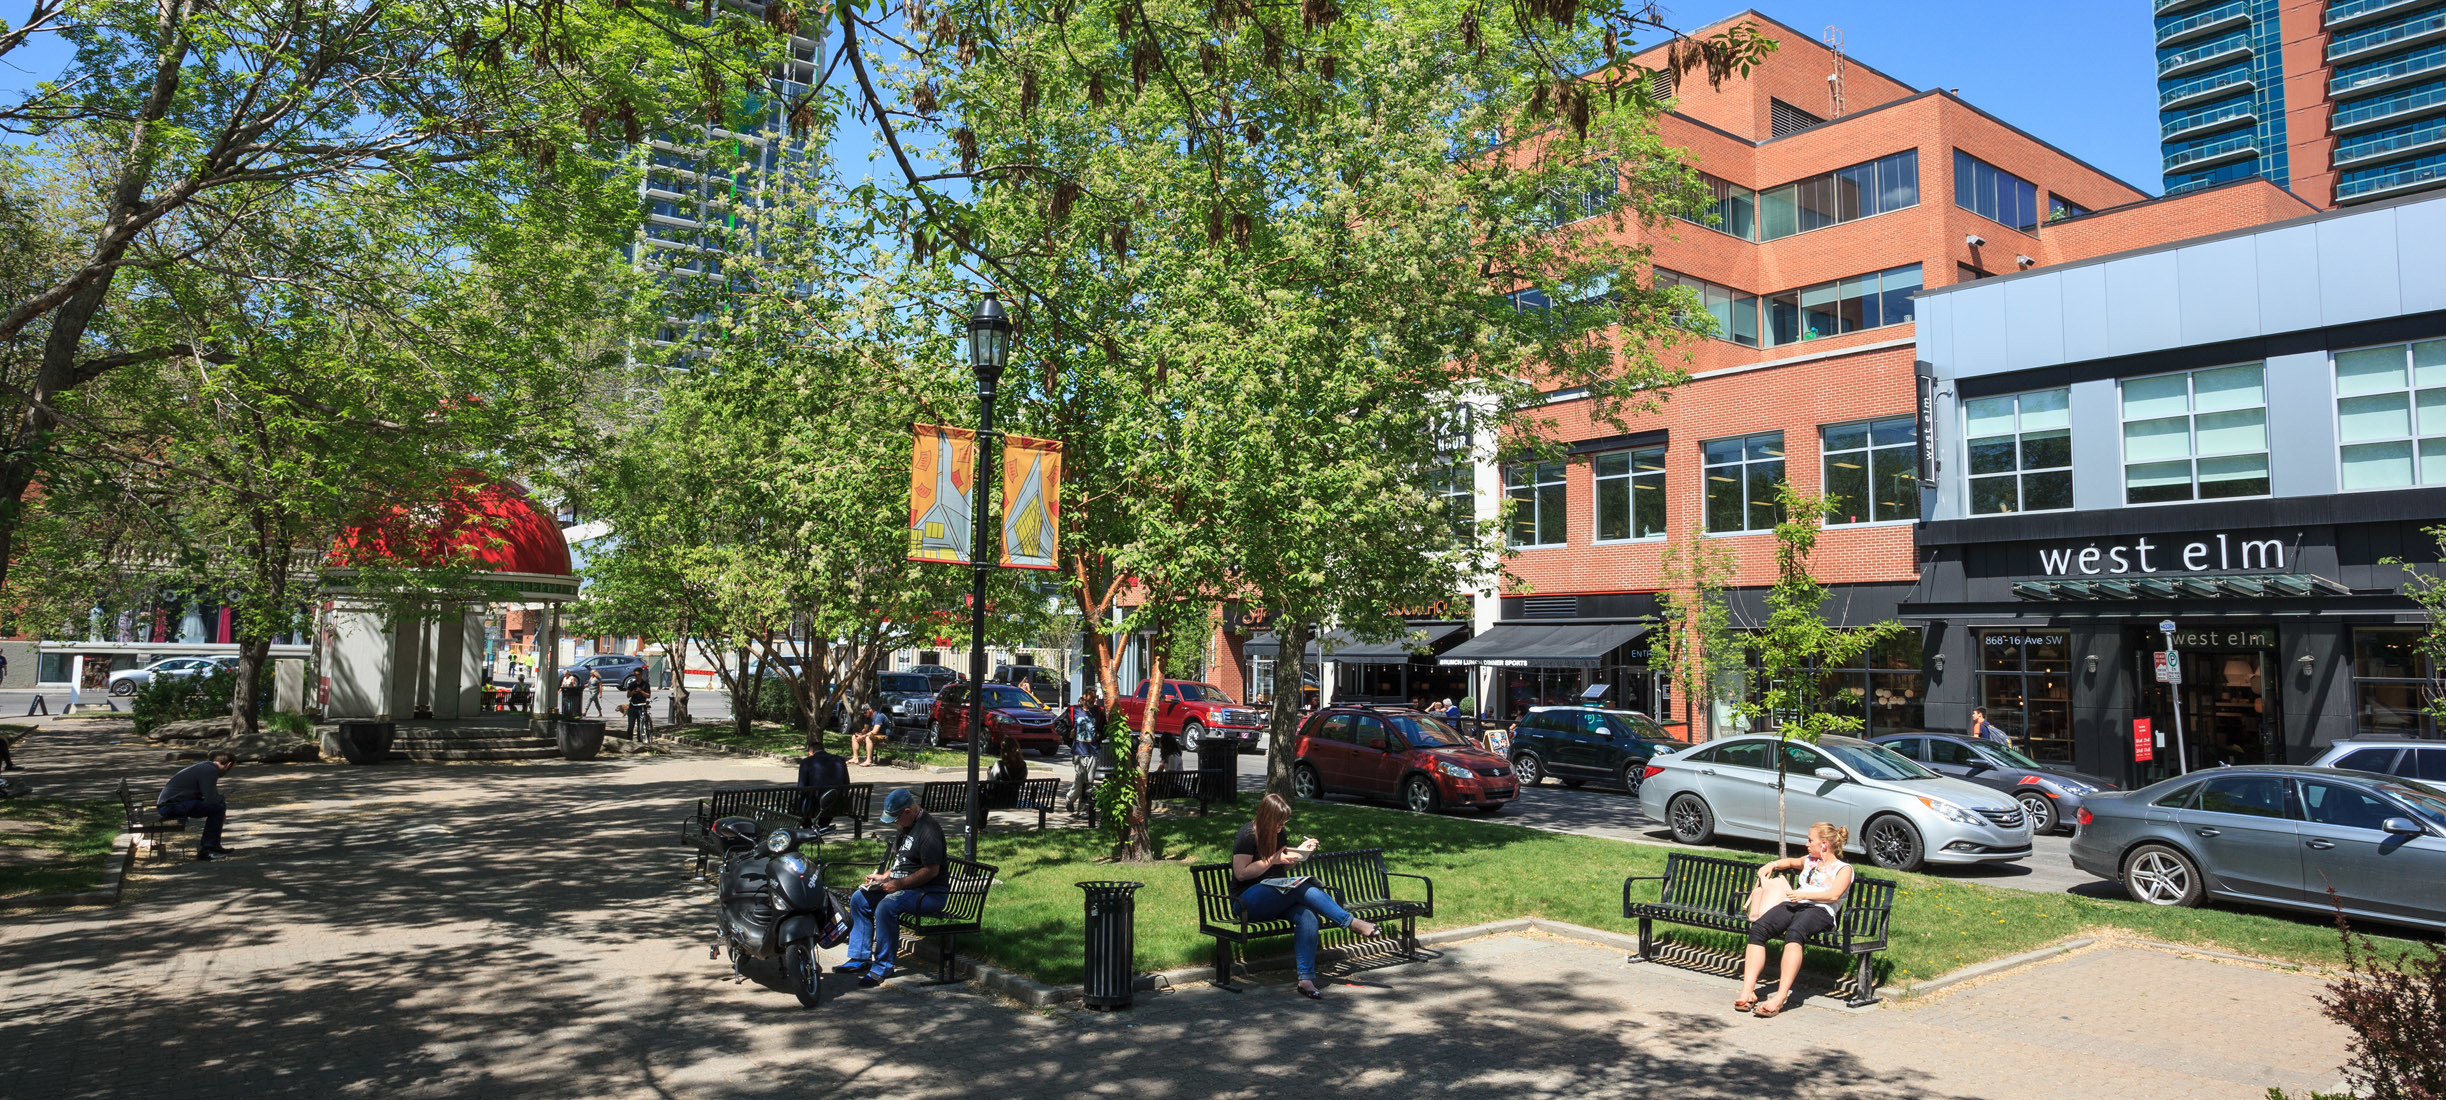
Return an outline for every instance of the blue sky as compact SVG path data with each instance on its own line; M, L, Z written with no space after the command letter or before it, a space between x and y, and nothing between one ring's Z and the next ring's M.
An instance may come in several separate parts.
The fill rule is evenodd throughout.
M1734 0L1718 5L1669 0L1668 20L1685 30L1752 8L1815 37L1831 24L1843 31L1845 54L1913 87L1958 89L1961 97L1989 113L2152 195L2162 190L2154 77L2153 21L2147 0L2062 0L2034 6L1996 4L1989 0L1762 0L1747 5Z

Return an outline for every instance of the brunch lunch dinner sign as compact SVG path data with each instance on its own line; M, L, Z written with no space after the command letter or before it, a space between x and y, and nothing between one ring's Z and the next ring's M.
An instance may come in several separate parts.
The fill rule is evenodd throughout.
M2301 534L2280 537L2261 532L2223 532L2214 534L2170 535L2090 540L2037 546L2035 552L2040 576L2076 578L2084 577L2283 572L2298 555Z

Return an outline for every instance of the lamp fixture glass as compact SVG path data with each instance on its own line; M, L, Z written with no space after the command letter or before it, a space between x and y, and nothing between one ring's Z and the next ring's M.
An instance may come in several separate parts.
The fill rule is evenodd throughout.
M991 385L999 376L1007 362L1012 324L996 294L988 293L980 301L969 322L969 346L972 367L982 385Z

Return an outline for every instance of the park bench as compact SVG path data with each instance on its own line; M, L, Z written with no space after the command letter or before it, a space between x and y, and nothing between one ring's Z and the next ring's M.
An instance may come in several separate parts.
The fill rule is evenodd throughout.
M1156 770L1145 773L1149 801L1180 800L1194 800L1198 802L1198 816L1207 816L1217 796L1210 794L1210 786L1204 782L1203 773L1193 768L1176 770ZM1092 828L1096 826L1096 810L1091 800L1087 807L1088 826ZM1110 772L1100 769L1097 774L1098 782ZM1237 776L1230 778L1236 784Z
M955 983L955 953L957 936L982 933L982 913L991 887L997 879L998 867L948 855L945 871L950 887L944 908L934 913L902 915L898 926L904 935L922 938L940 937L937 980L926 985L942 985ZM897 844L886 845L884 857L871 868L878 873L886 871L897 850ZM836 865L825 864L817 867L818 882ZM838 891L846 906L855 887Z
M767 816L789 817L802 827L811 824L813 801L822 791L837 790L832 818L836 824L846 820L852 829L854 838L862 839L863 824L869 812L873 784L859 783L840 788L804 787L792 784L714 788L709 798L699 800L694 814L681 824L681 843L697 850L697 872L702 873L708 860L721 854L721 842L714 832L715 823L726 817L761 818Z
M1433 881L1422 875L1388 872L1381 848L1313 854L1299 863L1293 874L1313 877L1335 900L1356 917L1378 924L1400 923L1400 943L1405 959L1419 959L1415 919L1433 916ZM1214 985L1237 992L1238 988L1231 981L1232 945L1244 948L1256 939L1293 933L1290 919L1244 920L1235 899L1251 884L1235 884L1230 863L1202 864L1191 869L1202 934L1213 937ZM1423 901L1393 898L1391 878L1415 879L1424 885L1426 896Z
M941 820L946 830L955 832L965 827L967 806L967 784L965 780L926 783L919 786L917 795L921 808ZM1022 779L1017 799L1007 803L1000 803L988 797L987 809L1034 810L1038 815L1038 830L1046 828L1049 813L1058 806L1059 778ZM981 780L979 789L981 796L988 796L992 791Z
M124 776L118 787L118 795L123 807L125 831L137 837L139 842L151 846L156 853L166 857L168 849L161 839L169 834L185 832L185 819L162 816L155 805L149 801L140 803Z
M1652 922L1659 921L1746 935L1752 925L1746 914L1748 896L1757 883L1758 863L1676 851L1669 853L1664 875L1627 877L1623 889L1623 917L1638 920L1638 961L1656 961ZM1855 960L1856 972L1847 1005L1856 1008L1877 1002L1872 960L1886 946L1896 883L1855 873L1853 883L1841 903L1835 927L1806 939L1806 945L1844 952ZM1657 902L1633 901L1633 887L1644 880L1661 883Z

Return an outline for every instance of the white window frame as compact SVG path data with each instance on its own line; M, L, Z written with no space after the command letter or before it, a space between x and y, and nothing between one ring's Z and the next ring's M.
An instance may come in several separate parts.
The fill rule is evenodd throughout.
M2272 460L2268 462L2269 491L2246 495L2207 497L2200 494L2199 462L2203 459L2243 457L2255 454L2271 460L2267 419L2267 370L2265 360L2249 360L2160 373L2118 379L2116 393L2118 468L2123 507L2148 507L2228 500L2266 499L2272 496ZM2131 499L2130 467L2135 464L2129 454L2128 426L2136 421L2127 418L2124 394L2131 383L2181 376L2186 380L2186 432L2190 495L2178 500L2137 502ZM2199 448L2197 419L2203 414L2197 407L2196 375L2239 367L2255 367L2261 372L2260 401L2262 444L2261 450L2203 454ZM2144 463L2171 462L2175 459L2144 459ZM2210 414L2243 411L2239 408L2215 410ZM2148 417L2143 420L2168 419L2172 417Z
M1789 446L1782 438L1785 433L1780 429L1769 429L1700 441L1701 479L1700 503L1701 507L1700 525L1704 534L1714 536L1738 536L1772 532L1773 524L1758 528L1746 527L1736 530L1714 530L1708 524L1706 487L1710 474L1714 471L1730 469L1739 471L1743 495L1743 523L1748 524L1751 504L1747 494L1748 482L1748 467L1754 463L1747 456L1747 440L1753 437L1771 435L1777 436L1784 453L1773 459L1761 459L1756 462L1772 461L1783 465L1783 478L1788 481L1791 476ZM1706 459L1706 445L1728 439L1743 440L1743 458L1730 463L1709 463Z
M1552 548L1568 545L1568 463L1560 461L1548 462L1532 462L1507 464L1503 472L1503 496L1515 510L1507 512L1504 535L1507 546L1518 549ZM1513 494L1520 489L1528 489L1527 504L1532 510L1532 523L1541 542L1513 542L1513 525L1518 522L1518 498ZM1548 535L1548 517L1539 503L1544 488L1559 484L1564 490L1564 503L1551 518L1555 528L1553 541L1543 541ZM1555 472L1555 480L1549 481L1538 478L1538 473L1550 466ZM1516 473L1525 473L1530 479L1516 485L1513 478Z
M2030 431L2023 426L2022 400L2031 395L2059 392L2065 396L2066 426L2068 456L2076 453L2070 445L2069 388L2065 386L1965 399L1960 404L1963 482L1962 514L1968 516L2041 514L2074 510L2072 503L2060 508L2031 509L2023 506L2007 512L1981 512L1976 510L1976 482L2010 478L2014 481L2017 505L2026 504L2027 496L2024 478L2030 474L2064 472L2069 476L2077 464L2077 458L2061 467L2026 468L2021 465L2022 437ZM2014 426L2011 435L2014 444L2015 470L2009 474L1974 474L1969 452L1977 440L2002 438L1994 435L1972 436L1969 409L1972 401L2010 397L2014 402ZM2060 429L2046 428L2038 431L2054 431Z
M2339 492L2376 492L2446 484L2446 475L2433 480L2423 477L2425 443L2436 443L2441 465L2446 467L2446 432L2427 434L2421 430L2421 395L2425 392L2446 396L2446 383L2424 387L2419 381L2420 349L2432 349L2438 367L2446 367L2446 338L2333 350L2330 354L2329 377L2333 389L2331 405L2337 450L2337 485ZM2399 443L2410 445L2411 481L2396 485L2348 486L2345 482L2347 467L2344 454L2352 449ZM2403 396L2408 434L2383 438L2363 439L2347 442L2345 438L2344 403L2388 395ZM2403 354L2404 384L2394 388L2345 394L2341 368L2343 355L2391 348Z
M1667 448L1661 445L1653 447L1637 447L1594 454L1590 459L1592 489L1591 502L1591 544L1615 544L1664 541L1669 524L1660 523L1656 534L1610 539L1600 537L1604 527L1603 500L1606 482L1619 481L1627 483L1626 503L1631 511L1631 530L1636 530L1639 478L1652 475L1656 480L1660 502L1670 500L1666 497L1668 473L1661 465L1667 456ZM1614 455L1626 456L1628 462L1624 474L1604 475L1598 472L1598 462ZM1654 454L1660 463L1660 469L1643 472L1636 467L1637 457L1642 454Z
M1824 527L1858 528L1916 523L1921 518L1917 515L1905 518L1883 519L1874 517L1875 471L1873 452L1882 450L1907 452L1916 478L1918 440L1915 419L1910 413L1898 416L1875 417L1820 425L1820 492L1825 494L1832 480L1826 469L1828 461L1839 455L1856 455L1861 456L1869 489L1869 499L1863 502L1873 518L1856 522L1841 522L1831 519L1821 520ZM1873 425L1898 421L1914 424L1913 436L1908 443L1877 445L1873 442ZM1827 431L1856 426L1862 428L1870 440L1855 448L1833 448L1827 445Z

